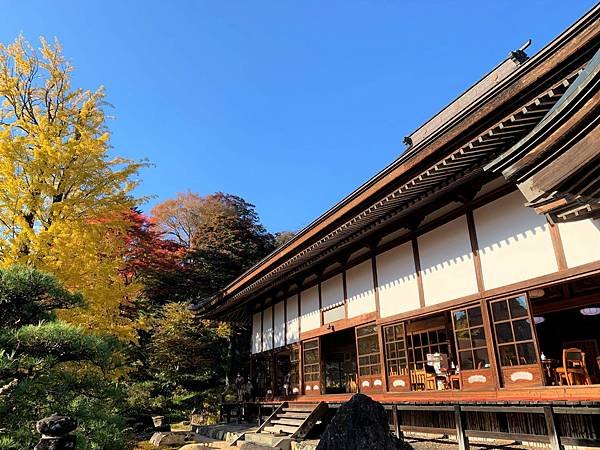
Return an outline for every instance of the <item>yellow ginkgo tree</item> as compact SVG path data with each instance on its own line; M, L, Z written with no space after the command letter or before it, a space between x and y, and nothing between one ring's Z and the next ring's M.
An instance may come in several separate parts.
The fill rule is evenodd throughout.
M110 156L109 134L106 124L104 90L91 91L75 88L71 84L72 67L63 55L59 43L50 44L42 39L40 49L34 49L21 35L13 44L0 46L0 261L1 265L22 264L52 272L68 286L83 293L88 303L88 307L63 312L63 318L94 330L108 331L122 338L133 339L134 335L131 319L122 314L123 306L135 293L136 285L126 285L120 275L125 253L124 234L128 226L123 213L136 206L137 202L131 192L136 184L136 176L145 163Z

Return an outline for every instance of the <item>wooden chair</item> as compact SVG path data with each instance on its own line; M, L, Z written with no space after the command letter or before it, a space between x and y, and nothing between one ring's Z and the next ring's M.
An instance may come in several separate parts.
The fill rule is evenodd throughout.
M563 366L556 368L556 372L559 378L560 384L563 385L563 378L569 387L574 384L581 384L592 385L591 380L587 370L585 358L585 352L577 348L568 348L563 350ZM584 381L581 383L576 383L576 381Z
M424 369L426 376L425 375L425 380L426 390L436 390L437 388L437 382L438 376L433 366L426 364L424 364Z
M427 374L425 370L421 369L422 370L410 370L410 377L412 389L415 390L421 391L426 389L426 382Z

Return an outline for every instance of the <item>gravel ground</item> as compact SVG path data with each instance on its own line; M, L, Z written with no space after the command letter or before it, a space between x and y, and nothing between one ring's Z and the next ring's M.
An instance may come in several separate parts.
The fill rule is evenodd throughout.
M431 439L421 438L416 438L408 436L404 439L411 444L415 450L458 450L458 445L452 439L438 438ZM505 441L491 442L479 442L471 440L470 444L471 450L492 450L496 449L509 450L540 450L548 448L548 447L542 445L538 446L526 446L512 442Z

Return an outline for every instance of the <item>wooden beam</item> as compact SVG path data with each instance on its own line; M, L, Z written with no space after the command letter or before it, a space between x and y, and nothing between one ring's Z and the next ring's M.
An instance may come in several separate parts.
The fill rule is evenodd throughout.
M344 299L343 298L344 312L344 318L347 319L348 317L348 301L347 286L346 272L345 268L342 272L343 293Z
M420 306L425 308L425 300L423 283L422 279L420 259L419 255L417 239L415 236L412 240L412 245L416 276L417 276L417 280Z
M287 338L287 299L288 301L287 295L284 299L284 318L283 322L284 324L283 339L284 345L288 345Z
M567 265L566 258L562 241L559 230L557 225L552 223L548 222L550 234L555 255L557 262L558 270L567 270Z
M384 391L388 391L388 384L385 360L385 349L383 339L383 328L379 325L377 325L378 338L381 373ZM381 317L380 309L379 292L376 258L374 250L371 258L374 290L376 311L376 319Z
M468 210L466 213L466 216L472 252L477 283L478 290L481 294L485 290L482 269L478 243L475 225L474 218L472 210Z
M322 305L322 284L319 280L318 287L318 294L319 312L320 326L323 326L324 322L323 312Z

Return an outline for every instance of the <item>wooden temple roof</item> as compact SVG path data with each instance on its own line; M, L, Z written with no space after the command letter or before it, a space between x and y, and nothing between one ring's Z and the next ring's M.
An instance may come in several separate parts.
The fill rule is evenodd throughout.
M486 173L483 167L507 152L536 129L577 79L600 46L600 5L596 5L592 10L530 59L526 59L520 48L472 87L408 137L409 147L399 158L297 234L292 240L259 262L214 296L192 305L190 309L199 317L236 320L248 315L243 306L293 280L300 282L309 274L337 261L359 248L372 245L385 233L404 227L410 229L441 202L449 202L469 193L474 187L499 175L492 170Z
M533 207L538 213L546 214L555 222L561 222L600 217L600 49L560 99L533 130L485 168L494 172L501 172L510 181L515 182L529 203L528 206Z

